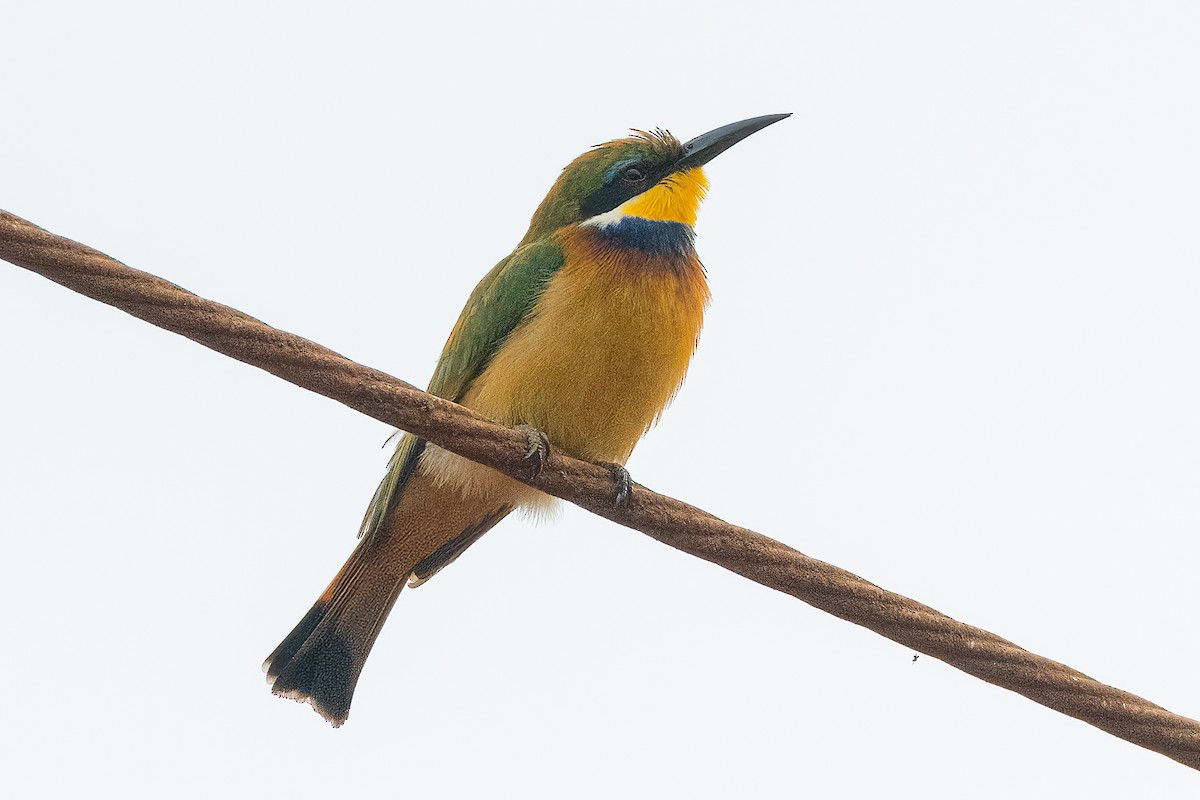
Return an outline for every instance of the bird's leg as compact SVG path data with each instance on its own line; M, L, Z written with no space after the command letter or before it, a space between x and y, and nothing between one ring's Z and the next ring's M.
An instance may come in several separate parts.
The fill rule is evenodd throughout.
M627 509L631 503L633 482L630 474L626 468L621 464L606 462L597 462L599 466L606 468L612 476L616 487L614 502L614 508L621 510Z
M550 442L546 434L533 426L525 425L517 425L516 429L526 434L528 448L523 457L531 466L534 478L539 477L550 458L551 452Z

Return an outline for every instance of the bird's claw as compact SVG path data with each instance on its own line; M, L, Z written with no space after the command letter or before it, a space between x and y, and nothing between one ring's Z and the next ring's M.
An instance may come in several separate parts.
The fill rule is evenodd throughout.
M633 483L630 473L623 465L614 463L601 463L610 473L616 486L614 501L614 508L621 510L627 509L631 505Z
M520 425L515 427L526 434L528 448L523 457L525 461L530 463L534 478L540 476L549 460L551 453L550 443L546 434L538 429L528 425Z

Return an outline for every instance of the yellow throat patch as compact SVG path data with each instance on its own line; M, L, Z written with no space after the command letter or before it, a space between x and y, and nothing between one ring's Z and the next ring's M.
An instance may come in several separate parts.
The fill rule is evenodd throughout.
M618 210L623 214L655 221L676 222L691 226L696 222L698 209L708 190L709 184L701 166L670 175L648 190L622 204Z

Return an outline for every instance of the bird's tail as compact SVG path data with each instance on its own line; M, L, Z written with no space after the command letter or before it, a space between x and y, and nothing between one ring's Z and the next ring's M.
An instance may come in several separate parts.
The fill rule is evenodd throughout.
M354 689L368 655L391 608L404 586L412 569L399 564L390 570L381 555L379 542L364 538L325 591L308 612L265 661L263 667L274 694L310 703L316 711L338 728L347 718Z
M425 476L417 476L405 486L385 524L362 537L352 555L309 611L264 662L263 668L274 694L307 702L336 728L346 721L354 690L369 653L395 601L411 576L419 583L447 564L510 511L511 506L484 502L466 502L437 489Z

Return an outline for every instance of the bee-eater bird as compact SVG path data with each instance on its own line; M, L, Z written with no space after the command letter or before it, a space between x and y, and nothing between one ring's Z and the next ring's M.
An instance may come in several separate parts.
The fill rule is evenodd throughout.
M629 478L622 465L680 387L695 348L709 297L705 271L695 252L693 225L709 185L702 166L742 139L790 115L782 114L753 118L721 127L683 144L666 131L642 132L592 148L567 166L535 212L524 238L477 284L450 335L429 386L429 392L528 431L535 471L549 454L549 444L577 458L606 463L614 473L618 503L628 492ZM346 721L354 688L374 641L403 587L423 584L517 507L536 508L554 502L550 497L504 475L407 434L402 437L366 513L355 550L312 608L263 664L274 693L306 702L336 727Z

